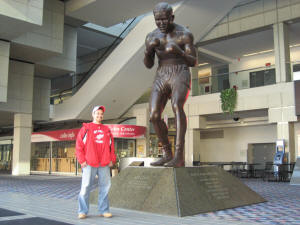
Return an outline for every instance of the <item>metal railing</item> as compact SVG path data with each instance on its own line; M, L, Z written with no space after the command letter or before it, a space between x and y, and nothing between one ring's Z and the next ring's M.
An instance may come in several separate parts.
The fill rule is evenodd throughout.
M121 36L130 28L133 29L131 26L136 19L138 17L136 17L132 19L132 20L113 42L107 47L103 54L100 55L100 56L90 68L87 72L85 72L79 81L74 85L70 88L69 88L62 90L58 93L50 96L50 104L59 104L63 103L63 101L69 98L77 92L82 86L90 77L115 48L120 44L122 40Z
M267 66L259 67L249 69L219 74L214 74L207 76L198 77L192 79L192 96L204 95L207 94L218 93L226 89L231 88L235 88L238 90L251 88L276 84L276 74L275 65L271 65ZM293 74L295 74L295 70L293 69L293 65L300 64L296 62L292 62L294 63L289 63L291 67L291 80L293 80Z

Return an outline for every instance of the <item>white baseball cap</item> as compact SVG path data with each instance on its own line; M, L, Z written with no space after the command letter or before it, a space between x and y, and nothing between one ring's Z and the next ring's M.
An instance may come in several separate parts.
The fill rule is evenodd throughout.
M104 110L102 111L105 112L105 106L102 105L98 106L100 105L96 106L95 106L92 111L92 114L94 114L94 112L100 109Z

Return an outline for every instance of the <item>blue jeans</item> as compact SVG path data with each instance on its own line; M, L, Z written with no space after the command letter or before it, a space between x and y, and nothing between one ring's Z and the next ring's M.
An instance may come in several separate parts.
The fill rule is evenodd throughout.
M78 213L87 215L89 210L89 197L92 185L93 185L94 181L96 175L98 175L98 188L99 192L98 201L98 209L100 214L106 213L109 212L109 205L108 194L111 184L110 168L108 166L104 167L92 167L88 165L82 169L82 177L81 190L79 194L78 199L79 206Z

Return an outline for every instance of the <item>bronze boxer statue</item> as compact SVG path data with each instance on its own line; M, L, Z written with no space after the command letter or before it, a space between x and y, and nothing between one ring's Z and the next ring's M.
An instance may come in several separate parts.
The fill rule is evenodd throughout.
M191 78L189 68L195 66L197 62L196 51L193 42L193 36L188 29L180 25L173 23L174 17L172 7L167 3L163 2L156 5L153 11L156 24L158 28L147 35L145 43L146 47L144 61L146 68L152 68L154 64L155 52L158 59L158 66L155 80L153 84L150 101L150 118L160 142L162 143L163 156L159 161L150 164L153 166L180 167L184 166L184 159L183 155L185 134L187 125L186 116L183 107L189 93ZM161 117L162 112L169 98L171 99L172 109L175 115L176 134L175 151L175 155L173 159L170 143L168 139L168 129Z

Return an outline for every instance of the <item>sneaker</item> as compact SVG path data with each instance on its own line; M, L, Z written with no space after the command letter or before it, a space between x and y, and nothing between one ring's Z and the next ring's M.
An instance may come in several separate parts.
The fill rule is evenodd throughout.
M78 219L85 219L87 217L86 214L84 214L80 213L79 215L78 213Z
M111 218L112 216L112 214L110 213L104 213L102 214L99 215L106 218Z

